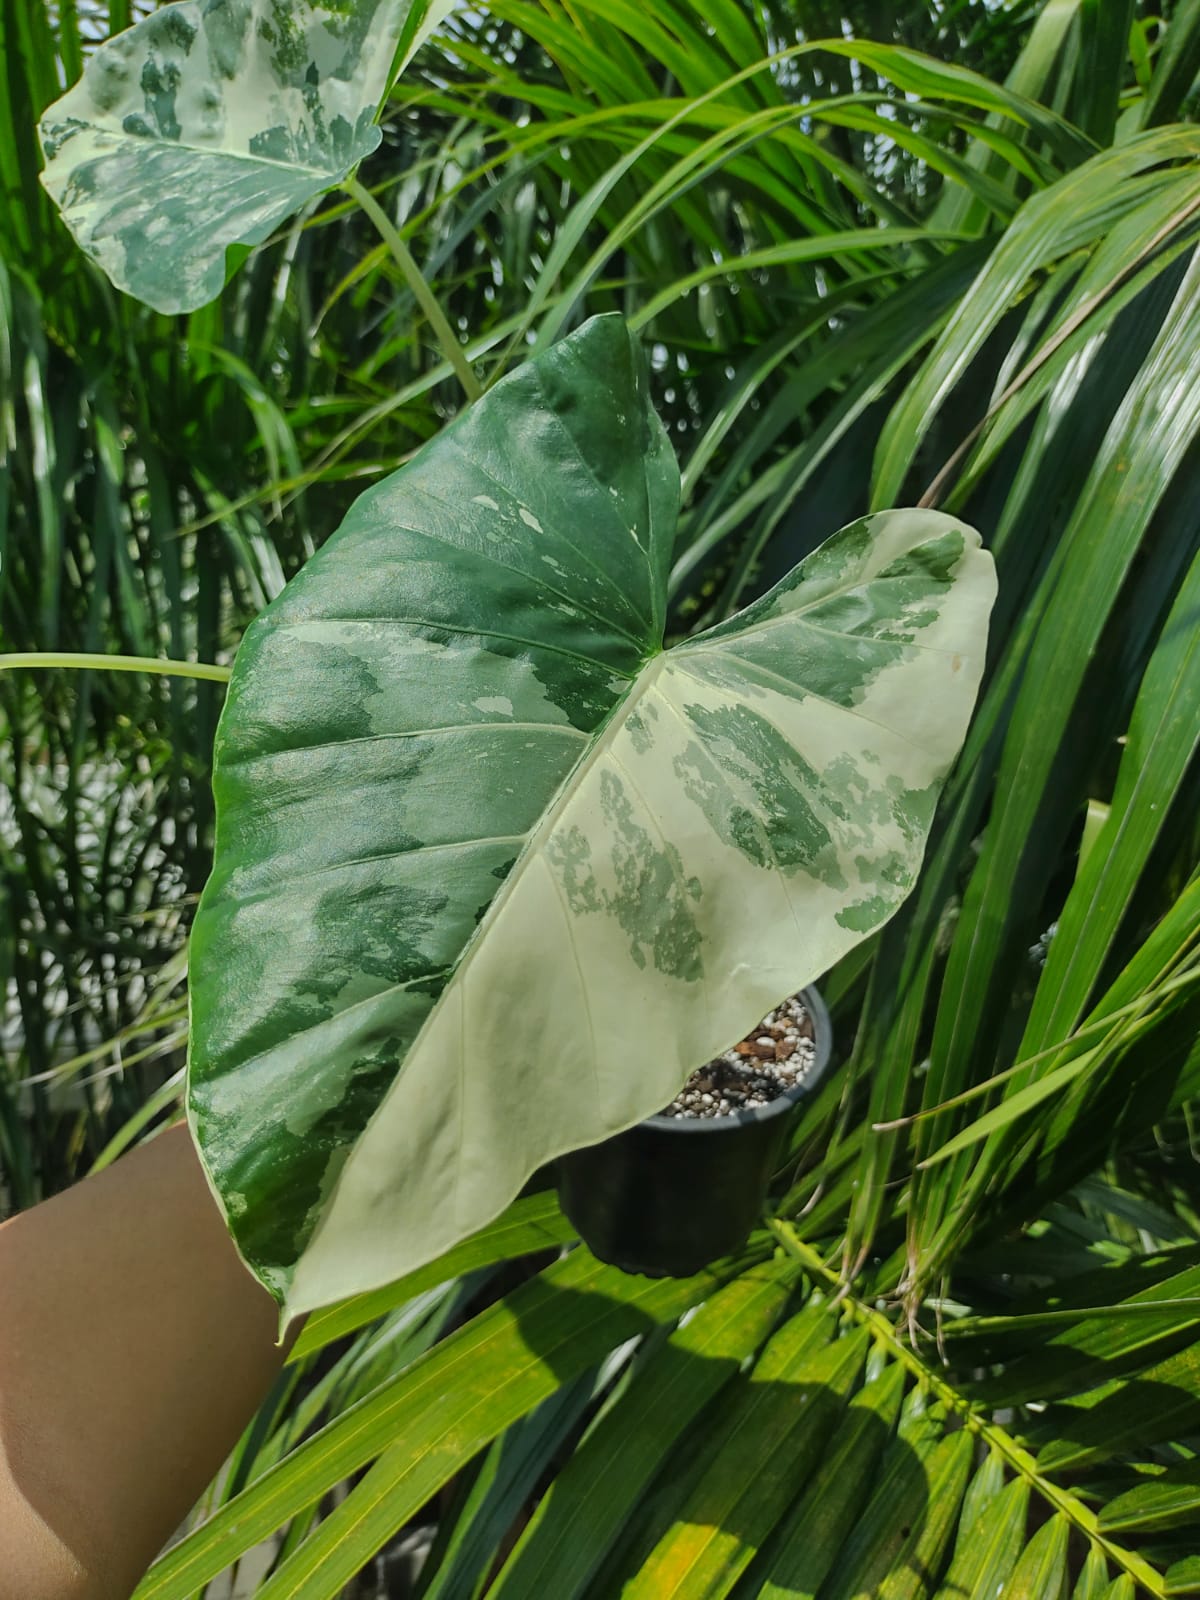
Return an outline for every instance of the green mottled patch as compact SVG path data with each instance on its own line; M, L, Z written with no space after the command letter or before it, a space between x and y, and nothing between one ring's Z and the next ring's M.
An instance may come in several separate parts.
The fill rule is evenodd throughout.
M760 867L801 868L835 886L845 886L832 834L809 797L820 789L817 771L793 748L775 726L745 704L712 708L692 703L684 708L688 719L701 737L704 759L693 745L674 765L690 797L696 800L721 835ZM755 799L753 806L739 800L740 795Z
M604 897L604 908L615 917L630 940L630 955L640 969L648 962L662 974L693 983L703 975L700 934L691 906L702 897L700 879L685 874L679 851L659 834L652 834L638 819L638 811L623 780L607 769L600 776L601 811L611 831L611 850L617 889Z
M564 892L569 908L576 916L605 910L605 903L598 890L592 862L592 846L583 830L576 826L558 829L548 841L546 847L547 858Z
M293 136L290 129L283 125L277 125L254 134L249 143L250 152L254 155L270 161L287 162L296 160Z
M149 17L148 36L157 43L187 57L197 37L197 27L185 8L178 5L168 5Z
M168 62L161 66L149 59L142 68L141 85L145 100L146 115L143 128L129 130L129 118L125 123L126 130L176 140L180 137L181 125L176 114L176 99L182 80L181 70L176 64Z
M935 781L921 788L909 788L897 774L888 774L881 779L875 772L870 775L863 771L855 757L842 755L829 764L822 774L822 782L830 803L846 826L846 837L864 850L874 845L881 825L891 821L908 841L924 840L936 805L942 773L938 771ZM881 764L877 759L866 764L876 768Z
M231 687L229 700L238 707L257 757L268 753L368 736L373 730L369 707L371 700L382 692L380 681L369 662L343 645L291 636L263 637L271 627L269 611L253 627L247 639L260 640L269 655L268 672L241 677Z
M307 976L302 992L328 1002L353 1003L354 994L347 994L347 987L364 978L378 978L389 984L406 984L428 976L442 954L438 934L451 897L445 892L414 887L388 886L372 896L358 898L351 909L346 906L346 896L334 887L316 900L312 913L315 934L333 952L342 952L343 959ZM353 934L345 925L348 910L354 921ZM372 983L371 993L380 986Z
M895 775L890 776L885 786L891 803L891 816L900 828L905 838L911 842L924 841L931 823L939 794L942 772L937 772L935 781L922 788L909 788Z
M966 544L961 527L947 527L935 536L924 541L921 546L883 568L876 581L896 584L901 592L919 598L935 589L945 590L953 580L955 572L964 555Z
M652 702L645 704L644 709L630 713L624 724L634 750L639 755L647 754L653 746L654 738L652 724L658 720L659 713L657 708Z
M866 516L851 524L813 551L788 578L784 579L766 599L775 602L768 609L771 614L778 614L789 609L786 600L796 586L796 580L802 580L807 598L811 601L843 585L846 578L856 576L871 550L873 517Z
M911 861L907 856L895 851L883 851L873 856L857 855L854 860L859 877L864 884L885 883L903 891L907 889L911 874Z
M657 839L639 822L633 801L620 777L607 770L600 777L601 807L607 830L602 840L611 860L615 889L599 887L591 842L579 826L561 827L547 843L547 855L571 912L577 916L602 913L614 917L630 940L629 951L636 968L645 969L648 962L656 971L691 982L703 976L700 933L691 907L703 895L700 880L685 874L679 851Z
M290 1238L297 1255L304 1245L357 1134L392 1081L412 1037L393 1035L376 1040L360 1052L347 1052L330 1061L327 1071L309 1073L278 1108L260 1134L268 1136L274 1157L270 1167L230 1167L230 1182L242 1181L257 1200L239 1220L239 1245L246 1257L261 1270L275 1273L275 1286L287 1281L278 1264L280 1238ZM203 1117L199 1124L202 1140L217 1146L224 1132L218 1123Z
M842 927L863 935L871 931L888 918L895 909L896 901L885 896L875 895L853 903L836 913L836 921Z

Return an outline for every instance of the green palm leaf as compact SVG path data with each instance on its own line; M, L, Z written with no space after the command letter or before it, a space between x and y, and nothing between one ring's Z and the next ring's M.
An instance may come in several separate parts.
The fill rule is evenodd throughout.
M735 1376L738 1364L752 1356L782 1312L794 1280L792 1272L775 1266L745 1273L709 1300L641 1366L623 1400L600 1419L554 1483L497 1578L492 1593L507 1600L533 1600L548 1593L569 1600L583 1593L603 1558L682 1434L716 1393Z
M184 1600L257 1541L305 1511L349 1475L375 1461L358 1502L376 1502L380 1482L388 1487L381 1513L397 1527L498 1434L628 1338L677 1316L711 1294L729 1272L713 1271L691 1279L650 1282L601 1265L580 1250L481 1315L329 1423L161 1558L137 1591L138 1600ZM353 1550L337 1552L337 1528L330 1534L316 1533L316 1551L349 1563L347 1579L387 1537L370 1544L374 1524L357 1531ZM448 1426L447 1394L453 1396L451 1410L469 1425ZM307 1568L315 1551L309 1550L302 1564Z

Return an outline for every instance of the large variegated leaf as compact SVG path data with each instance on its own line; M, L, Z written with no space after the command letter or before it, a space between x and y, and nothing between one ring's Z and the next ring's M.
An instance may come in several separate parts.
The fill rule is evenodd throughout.
M939 513L900 510L863 519L835 536L760 601L723 626L663 652L665 591L680 485L669 443L648 402L640 355L619 318L599 318L504 381L396 474L361 496L341 530L249 630L236 662L216 750L217 855L193 932L190 1109L199 1144L246 1260L293 1314L374 1287L432 1258L491 1219L546 1159L630 1126L668 1101L689 1072L888 918L914 883L939 784L961 743L979 680L995 575L974 531Z
M381 140L375 120L398 51L406 57L452 7L447 0L176 0L102 45L90 59L80 81L44 113L40 129L46 163L42 179L76 238L117 286L164 313L191 310L214 298L224 286L226 249L261 242L286 216L345 177Z

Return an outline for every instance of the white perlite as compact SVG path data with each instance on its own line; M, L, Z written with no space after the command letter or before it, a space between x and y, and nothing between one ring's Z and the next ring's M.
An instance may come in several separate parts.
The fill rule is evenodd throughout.
M812 1022L799 996L792 995L769 1013L743 1040L693 1073L675 1099L659 1115L684 1119L730 1116L746 1108L764 1106L806 1080L816 1056Z

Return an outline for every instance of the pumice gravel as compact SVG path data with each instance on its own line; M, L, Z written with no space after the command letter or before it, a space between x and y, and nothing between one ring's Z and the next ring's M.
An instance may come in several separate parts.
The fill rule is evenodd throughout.
M675 1099L658 1114L669 1118L688 1119L729 1117L745 1109L764 1106L803 1082L815 1061L814 1026L799 996L790 996L771 1011L744 1039L694 1072Z

